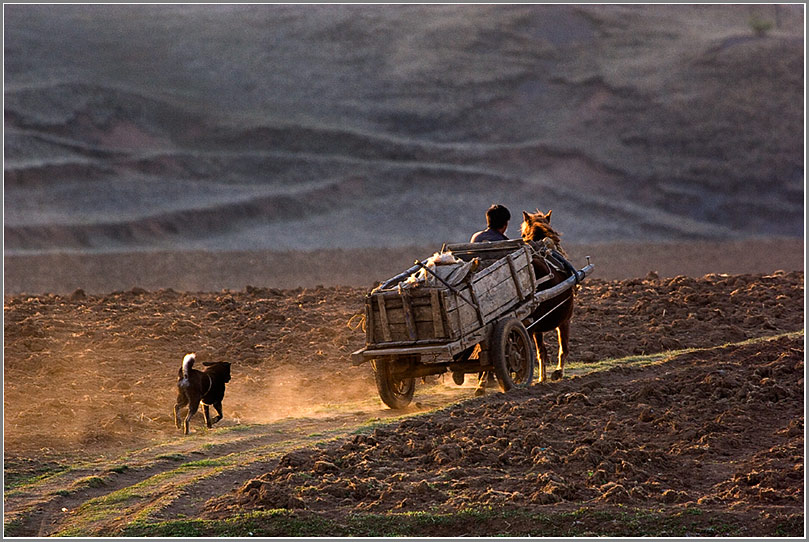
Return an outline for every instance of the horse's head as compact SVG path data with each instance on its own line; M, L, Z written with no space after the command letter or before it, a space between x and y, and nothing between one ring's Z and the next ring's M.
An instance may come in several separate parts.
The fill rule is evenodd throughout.
M534 214L523 211L523 221L521 227L521 235L524 240L542 241L546 237L550 238L561 253L560 235L551 227L550 222L552 210L550 210L546 213L542 213L538 208Z

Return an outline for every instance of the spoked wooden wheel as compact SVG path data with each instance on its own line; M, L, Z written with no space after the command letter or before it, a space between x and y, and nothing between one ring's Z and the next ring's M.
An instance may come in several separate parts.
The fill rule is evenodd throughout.
M415 378L401 378L401 372L397 373L396 369L408 364L403 360L389 360L375 359L374 366L375 380L380 397L385 404L393 409L401 409L407 407L412 400L415 388Z
M527 387L532 383L536 355L529 335L524 325L517 318L508 318L497 322L493 331L491 343L491 351L492 361L500 388L505 392L515 387Z

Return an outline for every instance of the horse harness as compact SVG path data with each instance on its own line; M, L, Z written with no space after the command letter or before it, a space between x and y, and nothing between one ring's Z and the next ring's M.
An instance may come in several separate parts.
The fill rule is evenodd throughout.
M575 282L577 286L585 276L577 271L575 267L555 248L555 244L552 242L544 242L540 245L538 251L535 245L539 244L535 242L530 242L535 251L546 263L549 267L561 273L566 273L570 276L575 277ZM544 239L549 240L549 238Z
M580 274L570 262L555 248L555 244L547 238L537 247L538 243L529 241L536 254L541 257L548 267L564 274L575 277L575 282L577 286L583 278L583 274ZM528 325L525 330L528 330L540 323L543 319L569 301L569 297L564 299L551 309Z

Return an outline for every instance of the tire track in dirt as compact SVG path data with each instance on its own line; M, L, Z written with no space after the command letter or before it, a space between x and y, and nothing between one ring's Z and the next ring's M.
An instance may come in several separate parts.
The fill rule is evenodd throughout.
M198 514L207 500L266 471L283 454L301 447L348 435L370 424L381 423L387 419L411 416L461 400L471 394L471 389L447 389L439 386L420 397L418 402L409 409L398 411L364 405L342 405L339 409L350 411L316 417L287 418L274 423L227 427L225 431L205 431L126 453L119 457L99 460L6 492L5 501L5 522L16 536L40 536L69 535L74 532L104 534L135 520L166 520ZM128 492L141 496L128 498Z

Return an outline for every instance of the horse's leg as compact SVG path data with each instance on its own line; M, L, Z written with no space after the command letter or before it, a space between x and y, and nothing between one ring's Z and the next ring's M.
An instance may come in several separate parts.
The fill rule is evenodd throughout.
M546 372L545 367L548 360L548 353L544 341L542 332L538 331L532 333L537 353L538 367L538 378L540 383L546 382Z
M569 352L569 329L570 322L568 318L567 320L562 321L557 329L558 341L559 346L558 365L556 370L552 373L551 378L555 380L563 378L564 374L564 368Z

